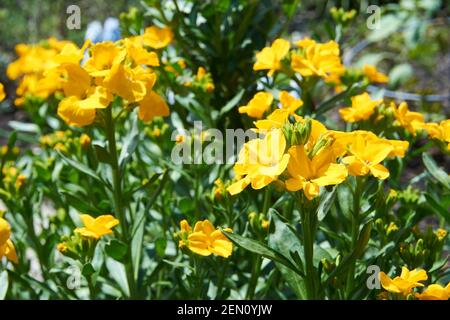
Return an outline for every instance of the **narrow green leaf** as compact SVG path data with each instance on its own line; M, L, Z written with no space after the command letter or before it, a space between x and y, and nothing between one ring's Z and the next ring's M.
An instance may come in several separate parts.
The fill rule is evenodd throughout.
M8 274L6 270L5 270L0 273L0 300L4 300L4 299L6 296L8 289L9 283L8 278Z
M238 104L242 97L245 91L243 88L242 90L237 93L225 106L221 108L220 112L220 116L224 115L225 114L231 110Z
M303 274L290 260L280 253L272 249L266 245L254 240L247 238L241 236L236 234L226 232L222 230L223 234L238 246L251 252L258 254L275 262L281 263L283 265L297 273L298 275L303 276Z
M77 170L91 177L97 181L103 183L101 184L107 185L105 181L98 176L94 171L85 165L77 161L71 159L67 157L59 151L58 152L57 152L61 158L62 158L65 163Z
M431 156L427 153L423 153L422 156L423 162L429 174L442 184L446 189L450 189L450 177L443 169L438 166Z
M327 192L322 196L320 200L321 200L319 205L317 209L317 216L319 221L323 220L330 210L334 202L334 200L336 196L336 191L337 187L335 185L332 190L331 192Z

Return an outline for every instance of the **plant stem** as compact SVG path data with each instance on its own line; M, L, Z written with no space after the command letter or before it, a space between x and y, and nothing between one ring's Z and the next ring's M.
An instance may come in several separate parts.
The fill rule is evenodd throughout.
M318 299L317 293L319 288L318 277L314 265L314 245L318 223L315 207L311 201L306 199L301 193L297 199L297 204L301 214L301 221L303 232L304 259L305 265L305 277L307 297L310 300Z
M121 240L126 244L132 243L130 238L129 240L128 226L128 222L126 218L125 210L122 201L121 170L118 159L117 144L115 136L115 124L112 113L112 106L110 106L105 110L106 115L105 119L106 127L106 131L108 142L109 153L111 158L111 164L113 180L113 196L115 212L120 222L120 225L122 229L121 236ZM127 260L125 264L131 299L135 296L136 286L134 276L131 251L130 247L127 251Z
M254 256L252 267L252 271L247 291L246 298L247 299L253 299L255 294L256 289L259 275L261 270L261 265L262 261L261 256L257 255L258 256ZM264 196L262 214L266 215L270 207L271 199L271 191L270 187L266 187Z
M360 217L360 203L362 191L363 183L362 177L356 177L356 184L354 192L353 201L353 208L351 220L351 250L355 249L357 242L359 233ZM350 265L347 278L346 291L347 298L350 298L351 293L353 289L356 265L356 258Z

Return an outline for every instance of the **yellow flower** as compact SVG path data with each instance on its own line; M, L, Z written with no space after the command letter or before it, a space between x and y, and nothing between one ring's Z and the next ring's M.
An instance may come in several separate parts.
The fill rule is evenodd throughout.
M0 83L0 102L3 101L6 96L4 91L4 87L2 83Z
M139 119L143 121L147 122L151 121L154 117L163 117L168 116L170 112L168 107L166 103L163 98L152 90L150 90L146 95L139 103Z
M80 217L85 227L75 229L75 232L80 234L82 236L87 238L98 239L105 235L111 234L114 232L110 229L119 224L119 220L115 219L112 215L102 215L96 218L86 214L82 214Z
M57 250L62 253L63 253L67 252L68 248L66 243L64 241L63 243L59 243L57 246Z
M175 138L175 140L176 144L180 144L185 142L186 140L186 136L182 134L177 134Z
M287 168L289 173L290 177L286 182L286 188L290 191L294 191L303 190L306 197L310 200L317 196L319 194L321 186L335 185L344 181L348 174L345 165L334 163L335 157L332 149L330 148L323 150L310 159L307 154L303 145L297 145L289 148L290 160Z
M239 113L244 113L248 114L248 116L259 119L262 118L263 114L269 109L271 105L273 100L273 96L271 93L263 92L259 92L255 94L255 95L246 106L239 107Z
M300 73L303 77L318 76L323 78L327 82L331 82L338 83L340 76L344 71L344 67L341 62L339 45L335 41L330 41L327 43L317 43L313 40L307 38L296 43L303 50L300 54L293 52L292 57L291 66L294 71Z
M136 64L140 65L155 66L160 66L158 56L155 52L149 52L143 47L143 43L139 37L133 37L124 39L125 46L128 57L130 59Z
M18 259L14 245L10 238L11 234L11 229L10 225L5 219L0 217L0 262L3 257L5 257L9 260L17 264L18 263Z
M391 154L394 148L390 143L381 139L375 140L369 139L368 140L364 134L357 134L348 147L348 152L350 155L343 158L342 162L348 165L349 174L355 176L363 176L370 173L375 177L382 180L386 179L389 175L389 170L380 163Z
M448 150L450 150L450 119L446 119L448 120L441 121L440 124L434 123L425 123L422 125L422 129L424 129L428 134L431 138L443 141L444 142L448 143Z
M434 284L430 285L421 293L416 293L415 295L418 299L423 300L448 300L450 297L450 283L448 283L446 287L442 287L442 286L438 284Z
M232 195L238 194L246 188L250 183L253 189L261 189L277 179L279 175L283 173L286 168L289 161L289 154L285 154L286 142L284 135L281 129L274 129L268 133L263 139L255 139L248 142L244 145L239 154L238 160L234 167L237 182L234 183L226 189Z
M62 66L67 73L67 78L63 85L63 90L66 97L59 103L58 110L58 114L68 125L82 127L92 124L95 118L96 113L96 109L103 109L107 107L112 100L111 94L102 86L96 86L92 84L92 80L88 73L83 68L76 64L66 64Z
M253 129L257 132L264 131L268 131L272 129L277 129L282 128L285 123L287 122L289 115L290 115L289 110L283 109L276 109L269 115L268 115L266 119L260 120L254 122L256 129Z
M201 67L199 67L197 71L197 75L196 76L197 80L201 80L206 74L206 72L205 68Z
M403 102L397 107L393 101L390 106L397 123L398 124L403 127L415 136L417 131L423 128L424 120L424 116L418 112L414 112L410 111L406 102Z
M351 107L341 108L339 111L341 116L343 120L350 123L357 122L363 120L367 120L374 112L376 106L382 103L382 99L372 100L368 93L365 93L351 97Z
M398 227L394 222L390 222L390 223L387 228L386 231L386 232L388 235L392 233L393 232L398 231L399 228Z
M261 222L261 226L262 228L267 230L270 226L270 224L269 220L263 219Z
M151 26L151 27L146 28L143 36L142 37L144 41L145 45L155 49L160 49L165 47L170 44L173 38L173 33L170 28L166 27L162 28L159 28L155 26Z
M291 114L294 114L296 110L302 106L304 102L300 99L298 99L291 95L286 91L281 91L279 95L279 99L281 103L281 108L288 111L290 115Z
M369 65L367 65L367 64L363 66L363 71L364 75L368 78L370 82L377 83L386 83L390 80L389 79L385 74L378 71L375 66Z
M182 220L180 224L181 232L188 235L186 240L182 240L182 246L186 246L193 252L199 255L206 256L213 254L227 258L232 254L233 245L229 239L223 234L221 230L216 229L209 220L199 221L196 223L192 231L186 220ZM231 232L231 229L228 228L224 231Z
M128 102L137 102L142 100L147 93L147 90L153 86L156 80L156 74L147 69L144 69L142 66L138 65L134 67L128 66L121 62L116 62L112 67L109 74L104 79L104 85L110 92L123 98Z
M91 138L86 134L82 134L80 137L80 143L83 149L87 148L90 144L91 142Z
M419 270L415 269L410 272L406 267L402 267L401 275L396 277L392 279L383 272L379 272L379 278L384 289L390 292L395 293L401 294L406 297L410 294L413 288L420 286L425 286L419 281L424 281L428 279L427 274L425 270Z
M257 71L260 70L269 70L267 75L272 78L274 72L281 69L281 61L287 54L290 48L290 43L283 39L276 39L270 47L266 47L256 54L256 62L253 67L253 70Z
M438 240L442 241L447 235L447 231L444 229L440 228L435 231L437 232L435 232L438 239Z
M112 42L102 42L94 45L89 49L90 56L85 63L83 67L88 72L90 76L95 77L105 77L110 71L112 67L114 62L121 59L125 55L125 51L120 49L117 45Z

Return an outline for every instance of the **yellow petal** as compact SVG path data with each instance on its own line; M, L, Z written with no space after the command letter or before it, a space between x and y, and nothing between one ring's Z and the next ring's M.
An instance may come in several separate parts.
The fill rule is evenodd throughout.
M153 91L149 91L139 104L139 119L146 122L150 121L155 117L163 117L168 116L170 112L168 107L165 101L157 94Z

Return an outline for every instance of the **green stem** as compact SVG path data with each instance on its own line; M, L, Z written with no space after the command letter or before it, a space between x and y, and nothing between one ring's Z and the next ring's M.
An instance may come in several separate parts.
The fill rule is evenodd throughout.
M262 261L261 256L257 255L258 256L254 256L252 267L252 271L247 291L246 298L247 299L253 299L255 294L258 280L260 272L261 272L261 265ZM266 187L264 196L262 214L266 215L270 207L271 199L271 189L270 187Z
M257 255L255 255L253 261L252 268L252 272L247 291L246 298L247 300L251 300L255 298L254 297L256 290L258 280L261 269L261 265L262 261L261 256Z
M118 158L117 145L115 134L115 124L112 112L112 106L109 106L106 110L105 125L106 123L106 133L108 141L109 152L111 159L111 164L113 180L113 197L115 212L120 222L121 230L121 239L125 244L130 243L128 228L128 222L126 218L125 210L122 201L122 194L121 171ZM130 293L130 298L135 297L136 287L134 276L131 252L130 248L127 253L127 260L125 264Z
M356 177L356 184L354 192L353 201L353 209L351 219L351 250L354 250L357 244L358 237L359 233L360 219L360 204L362 192L363 182L363 177ZM356 258L350 265L347 277L346 292L347 297L349 299L354 286L354 281L356 265Z
M308 299L316 299L317 286L316 283L316 274L313 261L314 255L314 243L316 230L315 226L316 224L315 220L315 216L313 212L309 210L303 214L304 236L304 254L306 271L307 293Z

